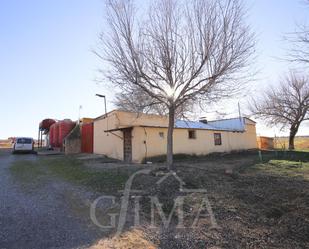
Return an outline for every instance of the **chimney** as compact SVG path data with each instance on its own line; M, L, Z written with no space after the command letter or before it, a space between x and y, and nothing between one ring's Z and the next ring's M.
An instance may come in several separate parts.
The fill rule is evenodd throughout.
M209 123L208 122L206 117L200 117L199 122L201 122L205 124Z

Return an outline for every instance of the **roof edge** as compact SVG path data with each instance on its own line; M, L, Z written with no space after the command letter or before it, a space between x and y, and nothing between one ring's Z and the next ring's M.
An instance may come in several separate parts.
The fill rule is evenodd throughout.
M242 116L242 117L227 118L223 119L209 120L207 120L208 123L211 122L223 121L228 120L232 120L241 118L249 120L255 123L257 123L255 121L247 117Z

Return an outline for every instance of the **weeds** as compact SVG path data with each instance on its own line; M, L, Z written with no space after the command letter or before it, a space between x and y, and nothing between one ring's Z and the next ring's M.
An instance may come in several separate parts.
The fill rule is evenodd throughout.
M35 161L15 161L10 168L12 175L25 183L33 183L40 180L40 177L51 175L54 177L68 181L74 184L79 184L83 186L88 187L95 191L106 193L116 192L119 190L123 189L125 182L133 172L129 168L126 170L111 169L105 170L93 170L86 167L79 160L72 158L62 158L43 159L39 159Z
M263 172L282 176L295 177L302 177L307 180L309 180L309 162L294 161L282 160L271 160L269 161L270 162L257 164L250 168L250 171L259 172Z

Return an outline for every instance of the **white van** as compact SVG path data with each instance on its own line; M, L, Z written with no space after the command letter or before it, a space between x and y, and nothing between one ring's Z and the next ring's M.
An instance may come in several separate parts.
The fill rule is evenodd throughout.
M33 152L34 150L34 142L33 138L19 137L17 137L14 142L13 145L13 153L20 151L21 152Z

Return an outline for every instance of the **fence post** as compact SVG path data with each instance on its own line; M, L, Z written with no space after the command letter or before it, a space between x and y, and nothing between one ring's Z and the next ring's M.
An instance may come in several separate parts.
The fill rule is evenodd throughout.
M259 151L258 155L259 153L259 157L261 164L263 162L262 153L260 149Z

